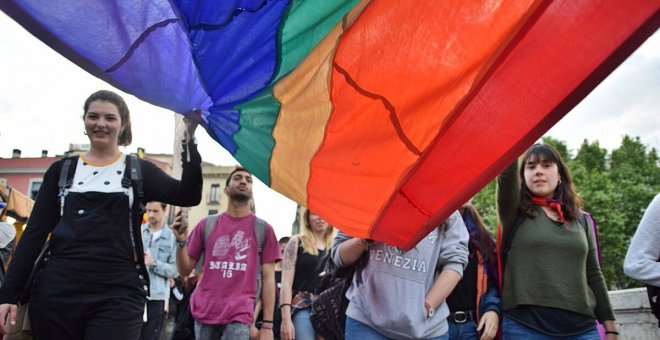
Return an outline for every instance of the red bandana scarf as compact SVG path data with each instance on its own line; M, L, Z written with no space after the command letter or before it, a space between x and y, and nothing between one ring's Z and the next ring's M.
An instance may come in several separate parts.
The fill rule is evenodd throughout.
M559 218L559 220L563 225L566 221L563 213L562 206L562 205L560 201L553 199L548 199L541 197L535 196L532 198L532 202L534 205L541 206L548 206L554 209L558 212Z

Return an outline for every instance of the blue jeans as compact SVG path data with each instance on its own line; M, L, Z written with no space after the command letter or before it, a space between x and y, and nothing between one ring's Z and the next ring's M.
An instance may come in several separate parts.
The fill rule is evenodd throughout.
M544 334L522 324L505 316L502 325L502 338L508 340L512 339L514 340L518 339L533 340L552 340L556 339L575 340L600 340L600 337L594 323L594 328L581 334L564 337L557 337Z
M345 336L346 340L389 340L389 339L367 325L361 322L346 316L346 323ZM446 333L443 335L438 337L427 339L430 340L449 340L448 333Z
M478 334L476 329L477 325L474 321L470 321L460 324L452 321L448 321L449 329L448 334L450 339L455 340L475 340L480 338L479 334Z
M293 317L292 321L294 326L295 332L295 338L298 340L315 340L315 332L309 317L311 312L311 307L297 310Z
M225 325L205 325L195 320L194 330L195 328L195 340L249 340L250 336L250 325L247 325L239 323L232 323Z

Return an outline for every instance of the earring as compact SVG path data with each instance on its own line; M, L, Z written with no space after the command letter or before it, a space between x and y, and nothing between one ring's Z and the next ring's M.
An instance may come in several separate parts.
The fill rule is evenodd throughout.
M85 129L84 134L84 135L88 135L87 131Z

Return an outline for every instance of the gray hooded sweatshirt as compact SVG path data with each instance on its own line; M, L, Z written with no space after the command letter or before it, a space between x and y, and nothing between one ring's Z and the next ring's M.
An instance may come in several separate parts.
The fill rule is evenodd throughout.
M437 308L433 317L426 319L424 305L425 297L442 270L448 269L456 271L461 277L468 262L468 245L469 235L459 213L455 212L440 226L432 231L412 249L408 253L382 243L373 243L368 247L369 257L368 264L361 271L361 284L357 284L358 276L354 277L352 284L346 293L349 303L346 315L367 325L387 337L395 339L424 339L442 336L448 331L447 318L450 312L445 301ZM344 241L351 238L340 231L332 242L332 259L339 267L344 266L340 258L338 250Z

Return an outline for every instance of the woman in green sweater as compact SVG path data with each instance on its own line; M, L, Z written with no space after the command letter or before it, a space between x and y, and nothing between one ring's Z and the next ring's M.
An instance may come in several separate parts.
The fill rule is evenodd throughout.
M604 279L600 269L592 228L586 226L581 209L582 201L575 191L569 171L556 150L549 145L535 144L523 155L520 170L516 161L498 177L498 212L505 239L513 235L504 272L502 297L504 314L502 329L504 339L600 339L594 320L599 320L606 328L607 340L616 340L618 335Z

